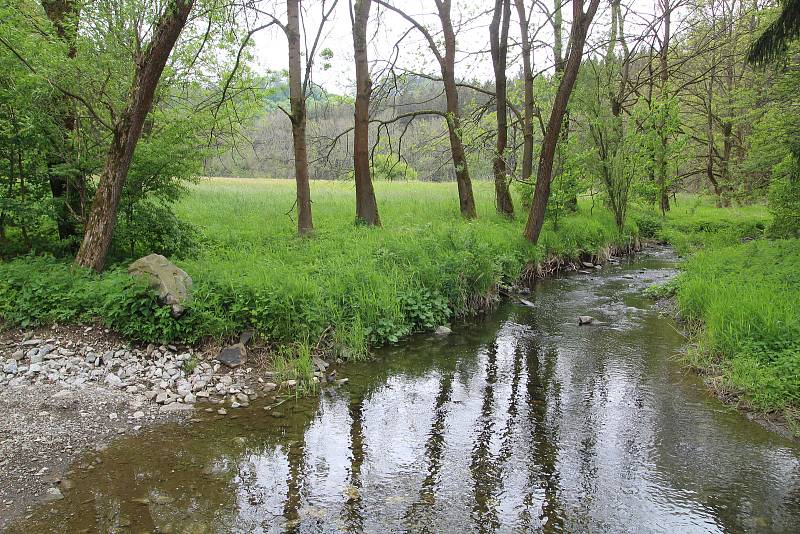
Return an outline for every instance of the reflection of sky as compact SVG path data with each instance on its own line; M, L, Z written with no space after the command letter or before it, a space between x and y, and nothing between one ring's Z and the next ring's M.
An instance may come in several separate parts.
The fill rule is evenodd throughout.
M537 328L548 332L545 339L523 323L537 310L521 310L502 325L493 344L480 346L467 361L448 370L433 364L422 374L397 373L368 390L360 405L345 393L324 397L304 436L299 531L344 530L354 516L364 531L434 529L468 531L482 527L517 528L611 529L615 531L704 532L756 527L797 525L797 451L778 446L775 439L695 391L683 399L679 393L689 388L668 357L681 340L675 331L651 312L636 309L619 320L614 311L632 281L618 277L604 277L593 289L574 281L561 282L558 293L537 295L537 308L551 311L535 316ZM242 524L254 525L267 509L278 517L284 512L290 468L282 448L245 459L257 478L238 490ZM577 327L572 317L596 305L619 328ZM351 441L355 427L363 444L363 463L353 477ZM264 497L256 508L248 504L255 487ZM441 431L432 440L431 432L441 418ZM354 426L353 414L360 414L361 424Z
M108 459L76 488L75 500L56 503L73 513L76 502L91 503L94 525L108 531L115 518L142 516L134 525L142 531L191 521L213 525L214 532L471 532L475 531L658 532L800 532L800 452L796 446L768 432L712 399L697 378L687 374L671 356L684 341L671 324L631 296L643 287L638 271L611 267L598 276L576 276L542 283L531 298L535 307L508 306L489 323L458 326L463 335L413 340L385 360L349 366L350 385L324 391L320 398L280 405L284 417L269 417L257 407L234 418L186 428L186 434L154 435L153 442L130 440L134 453L120 445L110 447ZM166 496L170 502L142 507L130 498ZM600 324L578 327L575 316L590 312ZM639 309L617 313L622 301L635 302ZM63 514L77 525L82 526L76 513ZM55 516L42 508L50 526Z

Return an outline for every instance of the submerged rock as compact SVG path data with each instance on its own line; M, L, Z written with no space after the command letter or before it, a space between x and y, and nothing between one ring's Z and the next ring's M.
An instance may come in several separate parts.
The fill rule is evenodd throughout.
M45 501L49 502L54 501L60 500L65 497L59 489L55 487L50 487L52 488L48 488L45 494Z
M581 325L589 325L593 323L594 319L593 317L586 315L580 315L582 316L578 316L578 324Z
M147 277L151 288L157 291L159 299L162 303L171 307L171 314L176 318L183 314L185 304L189 297L192 285L192 279L186 272L179 268L162 255L151 254L133 262L128 268L129 274L136 276L141 275Z
M325 372L329 365L328 362L326 362L319 357L314 355L313 360L314 364L316 368L319 372Z

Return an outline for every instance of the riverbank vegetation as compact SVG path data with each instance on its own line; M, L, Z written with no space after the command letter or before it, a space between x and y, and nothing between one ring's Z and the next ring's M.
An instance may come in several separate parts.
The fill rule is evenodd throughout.
M800 241L792 240L756 240L743 244L715 247L700 251L687 260L677 284L677 302L682 315L695 330L696 346L689 353L690 362L710 376L716 389L725 396L731 396L760 411L783 411L795 422L800 401L800 275L797 270L797 263L800 259Z
M633 246L638 230L633 222L620 233L608 209L581 201L578 211L546 226L538 245L533 245L521 236L522 222L493 214L471 222L453 218L450 185L418 182L378 183L375 191L384 208L384 229L353 224L350 218L352 185L344 182L313 182L320 228L312 239L296 237L293 221L283 213L294 196L294 184L287 180L208 179L194 185L175 207L176 215L202 235L191 250L175 257L176 263L194 277L194 295L185 316L174 320L144 286L127 275L124 262L100 274L72 268L65 260L27 256L0 264L0 314L8 323L26 326L54 322L98 320L136 341L193 342L209 337L222 339L252 327L265 341L288 344L302 339L315 345L324 332L331 335L340 353L361 356L368 347L395 341L419 330L431 330L454 319L487 310L495 303L498 284L514 285L529 268L530 274L550 268L549 260L565 262L606 255ZM491 213L493 190L490 183L475 184L478 208Z

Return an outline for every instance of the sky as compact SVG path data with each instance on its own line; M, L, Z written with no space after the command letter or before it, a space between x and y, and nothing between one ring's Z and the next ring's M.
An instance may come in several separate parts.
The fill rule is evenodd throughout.
M423 36L415 29L405 35L396 51L395 44L411 26L409 22L373 2L368 33L371 70L376 73L394 53L398 54L397 66L409 70L438 75L438 68ZM456 68L458 78L480 80L493 80L493 72L489 48L488 27L494 0L454 0L452 9L454 24L457 28L458 64ZM354 74L349 0L339 0L325 26L319 51L327 47L334 53L328 70L322 68L323 61L317 58L312 80L329 91L342 94L353 94ZM288 49L284 32L274 26L255 34L254 40L255 69L260 72L283 70L288 67ZM540 24L543 28L537 36L542 48L534 52L535 71L547 69L552 65L552 54L549 50L553 40L551 28L544 13L537 13L531 20L531 32ZM433 0L395 0L394 5L401 7L435 32L440 28ZM657 12L656 0L627 0L631 12L627 18L626 33L633 33ZM303 5L306 38L311 42L316 34L322 12L323 0L304 0ZM593 26L593 34L598 41L608 31L609 17L607 0L603 0ZM512 46L509 51L508 75L519 73L519 46ZM513 43L518 42L518 24L513 0L510 39ZM285 2L279 0L272 11L280 20L285 21ZM566 24L571 17L571 5L568 1L562 10ZM564 26L564 41L568 36L568 27ZM325 0L325 7L331 6L331 0ZM263 10L270 2L262 2ZM253 26L264 23L254 21Z

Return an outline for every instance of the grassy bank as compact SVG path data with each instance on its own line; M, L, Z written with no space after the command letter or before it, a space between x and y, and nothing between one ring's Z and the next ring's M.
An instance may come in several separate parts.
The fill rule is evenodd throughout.
M383 229L354 225L353 185L341 182L313 183L315 237L298 239L290 212L294 201L294 182L274 180L213 179L200 182L176 207L178 217L199 227L203 238L191 257L171 258L194 278L194 294L186 316L174 320L146 287L126 274L123 263L99 275L75 268L67 261L43 257L23 257L0 264L0 317L6 326L98 321L134 341L195 343L208 338L224 340L249 327L294 365L310 369L310 349L324 336L324 345L344 357L363 357L369 347L396 341L416 331L429 330L463 316L480 312L493 305L498 284L510 284L583 256L604 256L612 247L626 248L638 234L672 243L680 253L689 256L675 285L679 309L692 328L697 347L690 352L691 363L709 375L717 391L734 394L761 411L792 410L800 403L800 288L795 268L800 262L800 241L746 241L761 237L768 218L764 206L717 209L708 198L680 196L665 219L651 210L632 207L630 227L620 234L605 208L582 203L577 214L561 218L557 228L549 221L536 247L521 238L524 213L512 222L494 214L492 183L475 183L480 220L465 223L458 215L455 184L407 183L377 183Z
M694 344L687 354L688 363L706 376L712 389L723 398L759 412L780 413L795 427L800 399L800 275L797 267L800 263L800 240L772 240L762 239L770 218L764 205L720 209L714 206L711 198L683 196L654 232L657 237L670 243L686 258L679 277L665 288L656 288L655 294L674 293L681 316L688 325Z
M494 214L492 183L475 183L480 220L465 223L458 215L455 184L408 183L377 183L377 192L384 228L370 228L354 225L354 192L352 184L340 182L313 183L315 237L298 239L290 212L294 201L294 182L273 180L212 179L201 182L177 205L177 216L202 228L203 241L193 257L172 258L194 278L194 295L187 315L175 321L147 290L127 276L122 265L99 276L72 268L67 262L27 257L0 264L0 315L6 323L28 325L99 320L132 340L196 342L205 338L225 338L251 327L266 341L278 344L314 344L324 332L331 346L348 357L363 355L367 347L397 340L413 332L432 329L455 318L484 310L493 302L498 283L517 281L527 266L547 266L552 258L577 258L629 245L637 229L634 223L623 235L615 229L612 216L602 208L583 205L577 214L560 219L558 229L548 222L539 244L533 247L521 237L524 213L512 222Z
M719 208L715 206L713 198L706 196L684 195L678 197L677 202L673 203L673 208L668 214L658 235L659 238L672 244L680 254L686 255L700 248L709 248L737 244L749 239L762 238L770 217L764 204L745 206L734 206L727 208Z
M729 395L762 412L785 411L791 420L800 402L800 276L797 267L800 262L800 240L757 240L744 244L711 248L699 252L687 261L677 285L677 300L682 316L697 328L697 347L689 353L691 363L711 376L715 390L724 395Z

